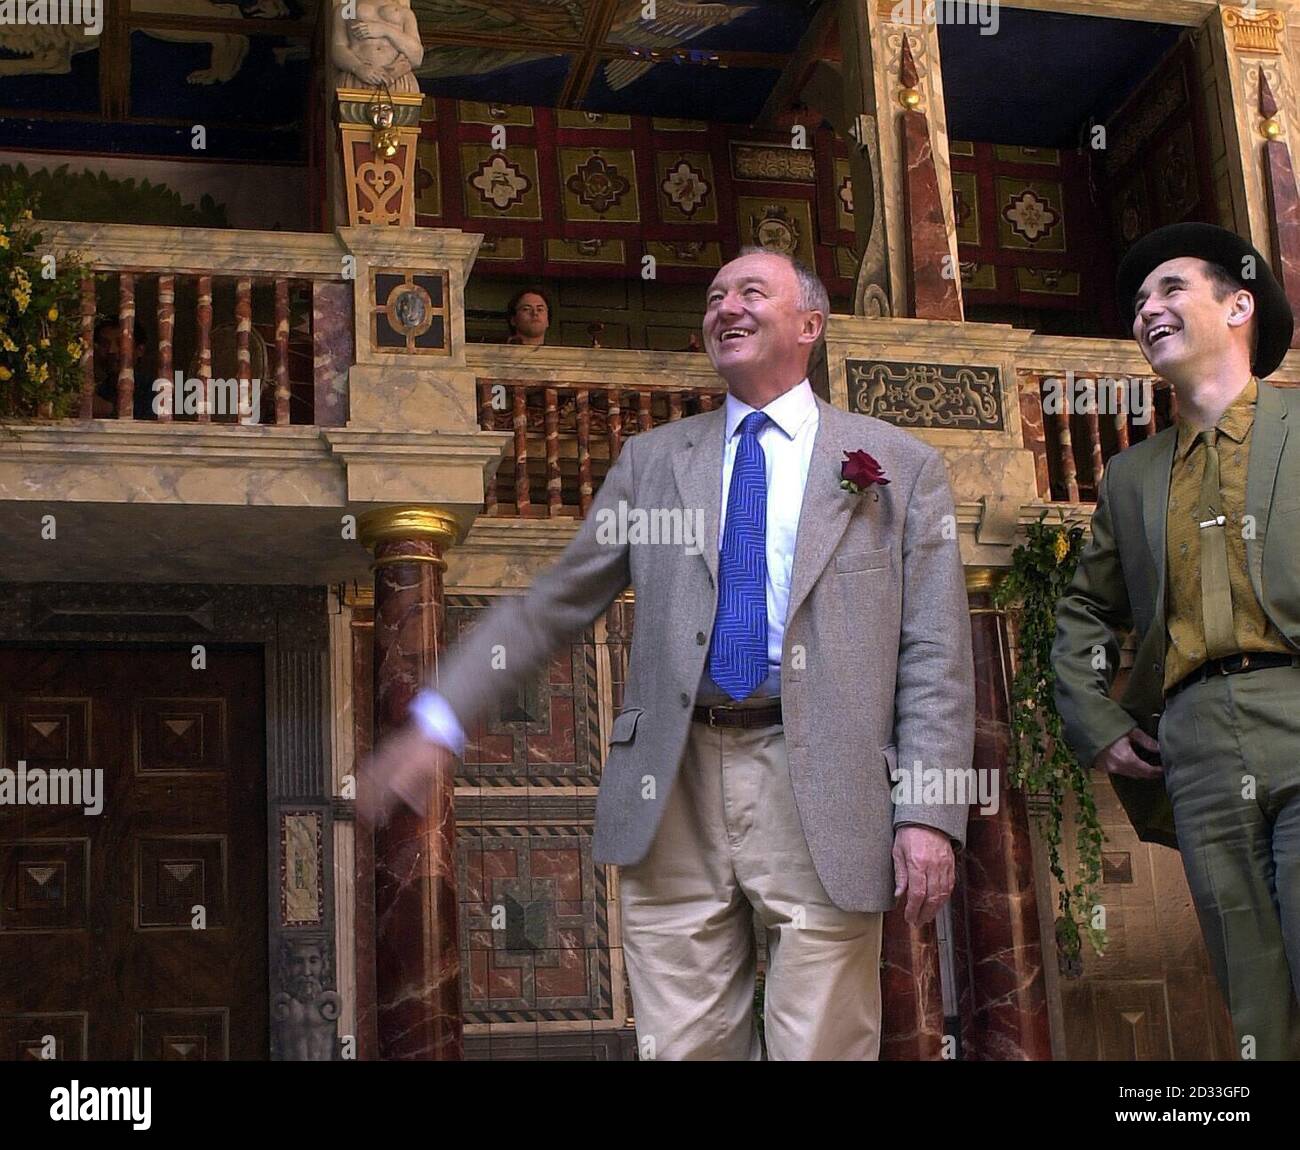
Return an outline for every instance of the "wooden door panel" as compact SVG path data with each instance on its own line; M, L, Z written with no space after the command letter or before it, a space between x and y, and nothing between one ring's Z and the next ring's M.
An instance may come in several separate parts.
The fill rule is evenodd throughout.
M209 647L206 670L193 670L189 646L171 649L0 648L0 765L16 771L20 759L30 771L103 772L101 793L102 811L93 815L74 805L0 805L0 1059L40 1056L53 1042L59 1058L203 1060L268 1056L265 735L261 651Z

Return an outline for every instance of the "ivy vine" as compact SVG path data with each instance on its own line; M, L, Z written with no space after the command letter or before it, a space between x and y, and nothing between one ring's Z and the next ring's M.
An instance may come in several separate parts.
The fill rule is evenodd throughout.
M1027 530L1026 542L1014 548L1010 572L994 590L993 604L1014 613L1018 665L1011 686L1011 760L1008 778L1012 785L1043 800L1035 821L1048 850L1051 873L1060 885L1056 930L1058 947L1066 969L1079 973L1082 939L1086 935L1095 953L1102 954L1107 944L1106 933L1094 917L1105 836L1098 818L1086 765L1080 764L1065 742L1054 697L1055 677L1051 656L1056 629L1056 606L1071 582L1083 545L1083 528L1045 523L1046 511ZM1062 829L1068 804L1074 800L1077 866L1073 876L1067 876L1061 858Z

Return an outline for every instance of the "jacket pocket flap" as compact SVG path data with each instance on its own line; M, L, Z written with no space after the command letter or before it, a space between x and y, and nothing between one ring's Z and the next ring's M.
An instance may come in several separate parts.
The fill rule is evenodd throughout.
M862 570L885 569L889 567L890 547L885 547L869 551L840 553L835 556L835 571L840 572L848 572Z
M642 708L625 709L615 717L609 741L611 744L629 742L633 739L638 721L642 713Z

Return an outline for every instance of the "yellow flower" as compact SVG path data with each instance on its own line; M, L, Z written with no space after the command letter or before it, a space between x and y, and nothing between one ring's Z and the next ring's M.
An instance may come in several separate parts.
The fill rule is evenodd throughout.
M57 321L59 314L57 307L51 307L47 313L47 318L51 321Z
M0 347L9 352L17 352L17 346L6 333L0 333Z
M1069 544L1067 538L1062 534L1057 534L1054 539L1053 548L1055 559L1058 564L1063 563L1069 552Z
M22 218L30 221L33 217L31 210L24 210L22 214Z
M6 235L0 234L0 249L7 249L10 245L9 239Z
M38 341L38 346L41 348L47 348L50 346L50 342L48 338L42 337Z
M7 381L12 378L12 374L10 370L4 366L0 366L0 381Z
M82 346L80 342L71 342L67 344L67 351L70 357L76 358L80 358L82 351Z

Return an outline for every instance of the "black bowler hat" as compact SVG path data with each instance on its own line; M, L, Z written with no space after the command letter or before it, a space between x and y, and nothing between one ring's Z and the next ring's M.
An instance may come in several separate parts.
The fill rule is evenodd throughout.
M1258 341L1252 369L1259 378L1267 377L1279 366L1290 345L1294 327L1294 318L1288 298L1262 254L1247 241L1230 230L1203 223L1181 223L1157 229L1138 240L1123 258L1117 275L1117 293L1121 314L1127 317L1130 328L1135 317L1135 297L1146 277L1157 267L1170 259L1194 257L1222 266L1232 278L1253 295L1256 305ZM1253 260L1254 278L1246 281L1241 275L1247 256Z

